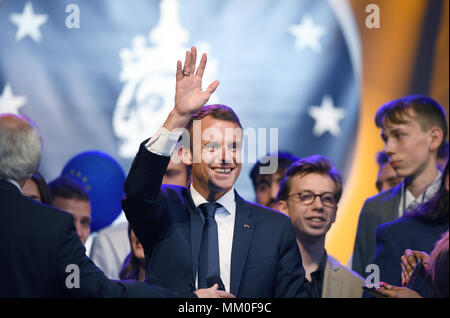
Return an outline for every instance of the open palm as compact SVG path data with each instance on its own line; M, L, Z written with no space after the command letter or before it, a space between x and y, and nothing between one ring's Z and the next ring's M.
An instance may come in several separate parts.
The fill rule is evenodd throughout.
M206 67L207 57L205 53L203 55L196 71L196 64L197 52L195 47L192 47L191 51L187 51L183 69L182 66L181 61L177 61L176 84L175 106L175 110L179 115L186 116L190 116L201 109L209 99L211 95L220 83L216 80L210 84L205 91L202 91L202 78Z

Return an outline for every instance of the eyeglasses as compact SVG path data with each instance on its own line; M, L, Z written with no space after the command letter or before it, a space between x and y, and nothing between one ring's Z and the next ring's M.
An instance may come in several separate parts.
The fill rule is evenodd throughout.
M330 192L326 192L321 194L314 194L313 192L309 191L303 191L301 192L292 194L288 196L288 198L292 196L297 196L302 204L306 205L310 205L315 201L316 197L320 197L321 202L324 206L332 208L336 207L337 203L337 199L335 194Z

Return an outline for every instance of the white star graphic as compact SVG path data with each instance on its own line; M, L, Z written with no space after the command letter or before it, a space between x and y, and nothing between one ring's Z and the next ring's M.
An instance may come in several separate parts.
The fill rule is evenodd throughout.
M0 113L11 113L19 115L19 108L23 106L26 102L26 97L22 96L14 96L12 91L11 86L8 82L4 88L2 94L1 96L0 94Z
M300 24L296 25L290 25L288 29L290 33L296 37L296 41L295 46L298 50L310 49L317 53L321 51L322 47L320 43L320 39L325 33L325 28L319 25L315 25L311 16L306 14L301 20Z
M345 117L345 111L340 108L335 108L332 99L329 95L325 95L320 106L311 106L308 110L309 115L315 120L315 124L313 130L314 136L319 137L328 131L331 134L336 137L340 134L341 130L340 131L339 121Z
M21 15L16 13L10 14L9 20L17 25L18 29L16 33L16 41L20 40L29 35L35 42L40 42L42 36L40 32L39 27L46 22L48 18L47 15L39 14L35 14L31 3L27 2Z

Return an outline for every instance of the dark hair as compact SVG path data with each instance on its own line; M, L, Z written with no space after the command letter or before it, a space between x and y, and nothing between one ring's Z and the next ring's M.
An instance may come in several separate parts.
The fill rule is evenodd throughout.
M438 262L441 258L447 257L448 259L449 249L449 230L447 230L442 236L440 240L436 242L435 246L430 256L431 260L430 263L431 265L428 271L431 275L432 280L434 285L436 286L436 276L435 278L436 270L436 266Z
M85 201L89 201L89 196L88 192L80 181L71 177L65 175L59 177L52 181L49 185L50 190L53 200L58 197L68 199L76 199Z
M187 172L187 182L188 184L191 179L192 175L192 166L190 165L184 164Z
M283 152L282 151L266 156L258 160L254 165L250 173L250 177L252 181L253 185L256 191L257 177L260 176L260 167L269 165L271 160L270 159L274 157L278 157L278 167L276 172L283 176L291 164L295 162L300 159L287 152Z
M334 181L335 185L335 192L337 201L338 203L340 199L342 194L342 185L343 183L341 174L337 171L331 161L328 158L318 155L313 156L301 159L292 164L288 169L280 185L279 191L277 195L277 199L278 201L287 199L291 188L291 181L294 176L299 175L305 175L313 173L317 173L327 175Z
M448 222L449 218L449 193L446 188L446 179L449 173L449 165L447 162L445 168L441 182L440 188L438 192L433 198L421 205L414 210L408 213L407 216L414 217L426 223L435 224L440 224L444 222Z
M389 102L381 106L377 112L375 118L376 127L382 128L387 121L396 124L403 124L410 118L415 118L424 131L436 126L443 130L443 138L441 146L443 145L448 133L445 111L443 107L430 97L419 95L410 95ZM410 110L414 110L414 114L409 113Z
M126 257L124 261L121 269L119 274L119 278L122 280L126 280L131 279L139 280L140 260L135 256L131 242L131 231L132 229L130 224L128 224L128 236L130 244L131 251L130 252Z
M194 120L200 120L204 118L209 115L214 118L236 123L242 130L242 126L238 117L234 111L229 107L225 105L219 104L213 104L205 106L200 110L192 116L190 120L186 126L186 128L189 134L190 142L190 148L192 152L193 146L193 124Z
M449 142L447 141L445 141L439 150L438 154L438 158L448 158L449 156Z
M36 184L38 188L41 198L41 202L46 204L48 205L52 205L52 198L50 190L48 185L45 180L42 176L37 170L31 177L30 179L32 179Z
M378 165L381 166L389 162L389 158L385 152L383 151L379 151L376 156L376 160Z

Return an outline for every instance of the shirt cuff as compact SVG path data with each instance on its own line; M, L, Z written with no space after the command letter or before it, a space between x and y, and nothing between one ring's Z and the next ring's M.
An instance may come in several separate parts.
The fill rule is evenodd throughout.
M167 156L171 156L183 131L182 129L175 129L174 131L170 131L162 126L150 139L145 145L147 150L158 155Z

